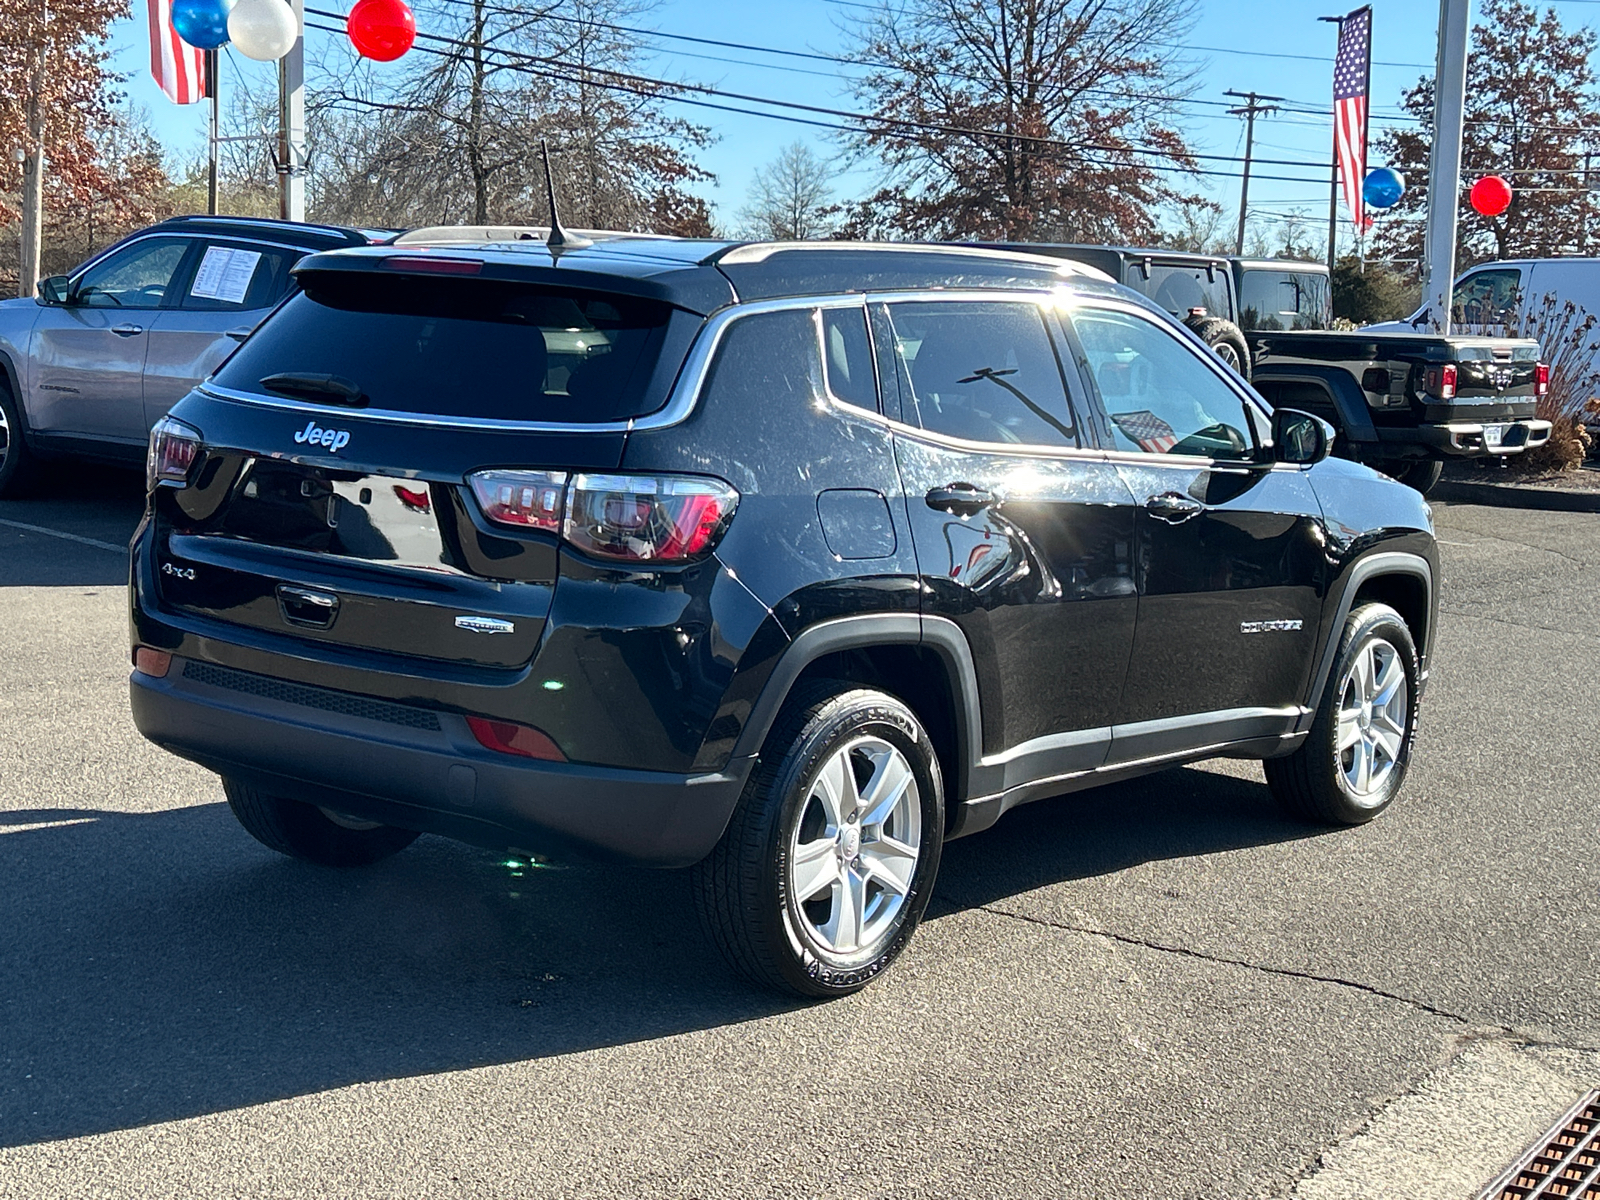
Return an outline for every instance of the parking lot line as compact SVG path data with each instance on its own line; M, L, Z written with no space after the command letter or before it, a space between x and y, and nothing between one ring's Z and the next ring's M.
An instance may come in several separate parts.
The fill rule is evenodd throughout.
M8 519L0 518L0 525L30 532L42 534L86 545L103 550L121 554L128 553L128 547L45 527Z

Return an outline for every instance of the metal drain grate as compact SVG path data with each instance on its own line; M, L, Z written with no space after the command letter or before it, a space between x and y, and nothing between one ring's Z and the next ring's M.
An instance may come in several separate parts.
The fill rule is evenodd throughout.
M183 676L198 683L302 706L415 729L437 731L441 725L433 712L321 688L295 684L190 659L184 666Z
M1590 1093L1564 1117L1551 1133L1542 1138L1507 1172L1481 1195L1483 1200L1600 1200L1600 1089Z

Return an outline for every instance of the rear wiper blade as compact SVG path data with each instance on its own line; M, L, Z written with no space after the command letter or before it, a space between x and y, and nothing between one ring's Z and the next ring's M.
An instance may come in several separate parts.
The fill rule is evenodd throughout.
M268 390L317 402L335 404L350 407L365 407L369 400L357 384L345 377L325 373L281 372L262 378L259 383Z

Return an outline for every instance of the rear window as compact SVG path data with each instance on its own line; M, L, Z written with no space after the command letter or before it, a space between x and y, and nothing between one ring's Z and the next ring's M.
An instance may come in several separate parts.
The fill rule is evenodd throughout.
M1135 263L1128 271L1130 285L1142 292L1159 306L1180 319L1189 315L1194 308L1204 309L1207 316L1227 318L1232 314L1225 272L1214 266L1153 263L1149 268L1149 279L1145 280L1142 268Z
M215 378L219 386L289 399L305 399L264 386L263 379L279 374L334 375L359 387L370 408L451 417L541 422L602 423L640 416L660 408L700 319L659 301L483 280L425 279L332 272L305 278L303 288L227 361Z
M1240 289L1241 327L1247 330L1274 331L1325 330L1331 323L1331 299L1327 275L1317 272L1250 268L1242 271Z

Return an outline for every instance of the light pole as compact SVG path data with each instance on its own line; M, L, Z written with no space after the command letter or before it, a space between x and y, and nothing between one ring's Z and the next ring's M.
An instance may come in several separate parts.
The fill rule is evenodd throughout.
M1425 241L1425 292L1431 329L1444 335L1450 332L1455 256L1469 29L1469 0L1441 0L1435 82L1434 134L1430 155L1428 205Z

